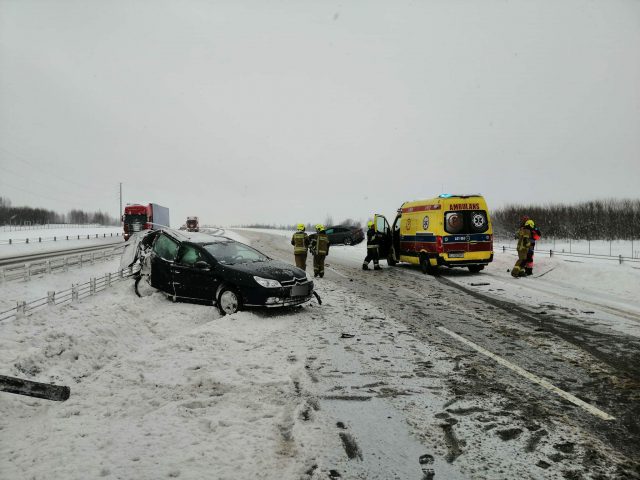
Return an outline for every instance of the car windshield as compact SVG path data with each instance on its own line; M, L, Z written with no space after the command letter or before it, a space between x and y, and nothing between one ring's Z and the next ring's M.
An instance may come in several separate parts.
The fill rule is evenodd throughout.
M215 260L222 264L227 265L269 261L269 257L248 246L238 242L217 242L203 245L204 249L213 256Z

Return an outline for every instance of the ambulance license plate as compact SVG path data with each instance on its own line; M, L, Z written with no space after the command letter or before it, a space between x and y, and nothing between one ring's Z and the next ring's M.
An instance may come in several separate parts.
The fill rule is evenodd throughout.
M292 287L291 291L291 295L292 297L301 296L305 296L307 295L309 290L309 286L307 285L296 285Z
M452 252L450 253L449 254L449 258L464 258L464 252Z

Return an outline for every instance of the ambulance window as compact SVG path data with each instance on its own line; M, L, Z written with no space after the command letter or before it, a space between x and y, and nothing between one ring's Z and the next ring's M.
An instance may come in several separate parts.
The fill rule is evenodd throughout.
M486 212L482 211L471 211L469 215L471 232L474 233L482 233L487 231L488 227L488 223L487 219Z
M462 232L464 228L464 217L462 212L447 212L445 215L445 231L451 234L458 234Z
M381 216L377 216L379 217L376 217L376 231L379 232L383 233L386 231L385 226L385 218Z

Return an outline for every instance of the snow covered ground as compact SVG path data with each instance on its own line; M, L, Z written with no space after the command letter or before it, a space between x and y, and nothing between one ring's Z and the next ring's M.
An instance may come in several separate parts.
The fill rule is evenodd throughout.
M0 477L45 479L270 478L296 479L313 478L447 479L468 478L567 478L568 472L579 471L582 478L619 478L620 459L608 464L592 451L611 452L597 437L584 441L585 431L551 407L539 421L488 390L476 397L456 392L449 381L475 371L488 375L493 367L474 364L469 356L452 353L446 342L421 338L404 321L409 312L397 309L394 315L371 300L375 290L349 290L366 250L366 245L331 247L326 277L316 283L323 302L285 311L249 311L222 318L212 306L170 302L160 292L141 299L134 295L131 281L121 282L95 296L69 305L48 308L27 317L0 323L0 374L71 386L71 397L63 404L0 392ZM512 279L507 271L515 260L514 254L497 252L495 262L478 276L461 270L445 271L446 279L494 297L518 302L534 312L564 309L577 322L601 322L603 327L640 337L639 270L631 265L537 257L536 274L548 272L540 278ZM49 289L62 288L118 268L116 260L68 271L0 285L0 302L41 297ZM393 284L389 293L424 298L423 289L437 284L414 268L388 269L371 273L365 280L378 288L400 277L414 279L413 283ZM433 311L415 303L427 323L449 318L484 315L451 299L433 296ZM225 230L224 234L261 248L284 244L283 250L271 250L272 255L288 259L283 252L291 232L266 231L280 240L250 240L256 233ZM588 361L583 354L572 353L571 362ZM550 352L559 353L563 342L556 342ZM532 398L540 393L522 387Z

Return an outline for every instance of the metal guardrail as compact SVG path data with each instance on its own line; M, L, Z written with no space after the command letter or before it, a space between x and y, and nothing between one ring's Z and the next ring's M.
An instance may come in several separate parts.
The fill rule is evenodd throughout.
M23 318L30 315L35 311L46 307L64 304L70 302L75 302L96 294L104 290L113 284L128 278L134 274L130 268L106 274L101 277L96 277L92 278L87 282L80 284L73 284L71 288L57 292L53 291L47 292L47 296L26 302L24 301L18 301L16 307L0 312L0 321L12 319Z
M15 239L0 239L0 245L9 245L22 243L26 244L33 243L38 243L54 241L64 241L73 240L88 239L86 240L92 239L116 237L120 237L121 233L116 231L115 235L112 231L108 237L106 233L100 234L74 235L61 235L49 237L39 237Z
M618 256L586 253L575 253L553 250L554 249L545 250L537 249L536 247L535 252L538 254L546 254L548 251L549 257L556 256L561 256L583 258L588 258L604 260L609 260L618 261L620 265L624 262L636 263L640 263L640 258L630 257L619 255ZM501 249L503 253L507 250L512 251L517 251L518 248L504 245L498 245L497 248Z
M0 284L6 281L19 280L29 281L32 275L48 274L60 271L66 272L71 267L83 267L85 263L93 264L98 260L107 261L112 259L114 255L119 254L123 246L117 246L112 248L101 250L94 252L83 253L76 255L69 255L58 258L29 262L23 264L0 267Z

